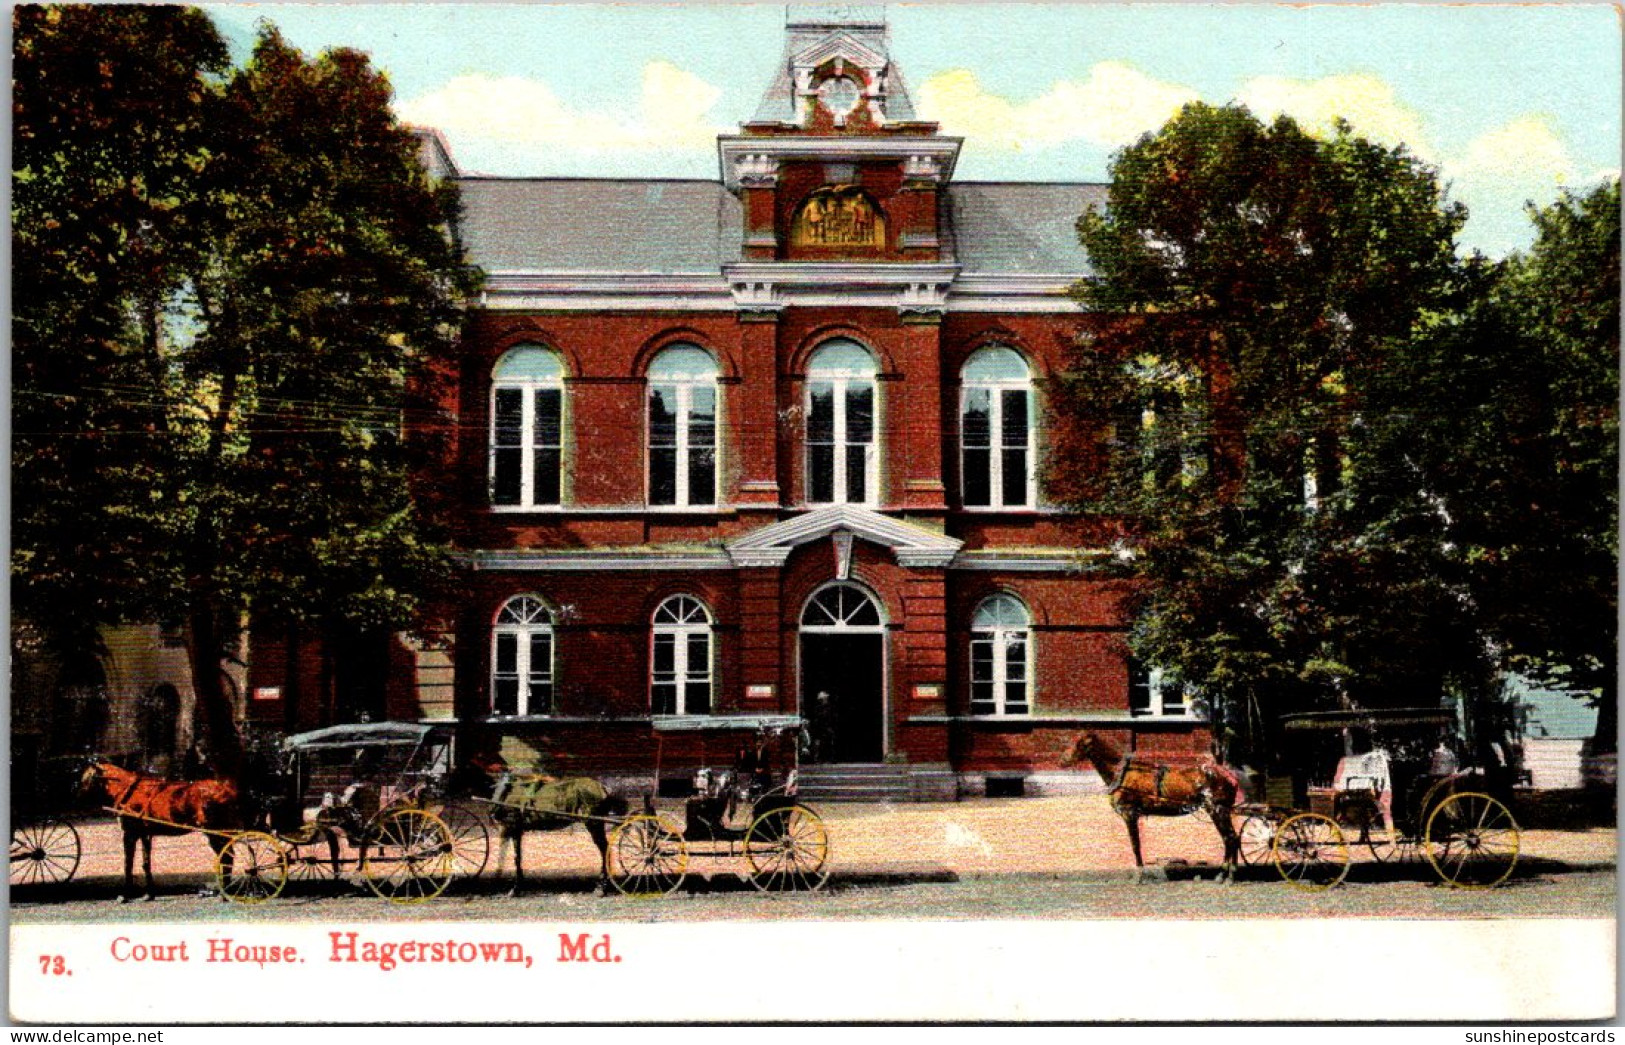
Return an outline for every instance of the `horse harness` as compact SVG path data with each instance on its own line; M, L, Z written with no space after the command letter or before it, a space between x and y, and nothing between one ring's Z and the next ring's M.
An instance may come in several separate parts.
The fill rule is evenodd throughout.
M1154 792L1151 796L1158 802L1176 804L1186 813L1192 812L1201 807L1201 802L1178 801L1167 795L1163 784L1173 767L1158 763L1139 763L1132 757L1124 757L1115 777L1108 787L1108 795L1112 797L1115 803L1121 803L1120 794L1131 771L1152 771Z

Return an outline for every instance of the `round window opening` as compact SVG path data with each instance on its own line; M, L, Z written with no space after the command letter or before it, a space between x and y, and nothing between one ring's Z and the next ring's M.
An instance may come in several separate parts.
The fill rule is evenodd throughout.
M860 95L858 87L852 79L842 76L827 79L819 90L826 106L838 117L846 117L857 107Z

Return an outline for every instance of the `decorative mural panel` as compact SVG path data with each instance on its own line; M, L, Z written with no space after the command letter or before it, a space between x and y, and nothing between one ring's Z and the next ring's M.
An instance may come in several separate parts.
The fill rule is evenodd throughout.
M791 246L837 246L842 247L865 246L882 247L885 243L885 220L878 207L863 190L853 185L835 185L816 189L802 205L795 218L791 232Z

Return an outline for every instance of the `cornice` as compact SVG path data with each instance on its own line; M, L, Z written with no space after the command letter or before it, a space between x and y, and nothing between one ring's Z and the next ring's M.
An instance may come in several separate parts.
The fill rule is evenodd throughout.
M820 262L740 261L721 266L720 275L589 272L492 272L474 305L490 311L698 311L775 313L788 306L831 307L888 307L910 312L982 312L1080 314L1083 310L1070 295L1070 289L1081 277L1068 274L964 274L955 262Z
M934 161L937 179L945 183L951 179L963 138L951 136L900 135L875 136L809 135L768 136L722 135L717 138L719 162L725 187L732 192L740 192L740 173L760 169L764 161L813 160L830 162L851 161L895 160L920 162L914 158L925 158Z

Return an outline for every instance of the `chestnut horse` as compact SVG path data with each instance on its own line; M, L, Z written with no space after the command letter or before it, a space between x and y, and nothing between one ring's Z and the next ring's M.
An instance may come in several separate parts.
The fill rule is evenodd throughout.
M1215 763L1186 767L1173 767L1126 756L1106 738L1085 731L1077 739L1062 764L1070 766L1087 759L1107 783L1113 810L1125 821L1137 866L1136 881L1143 876L1143 862L1138 820L1145 816L1183 816L1202 810L1210 816L1224 843L1224 880L1232 881L1239 853L1239 839L1231 815L1242 794L1239 778L1232 771Z
M126 902L132 891L134 851L138 841L142 844L146 901L154 898L152 866L152 838L159 835L174 836L202 830L218 861L233 832L244 827L238 788L231 780L214 779L186 782L173 782L135 772L104 761L94 761L86 769L81 779L81 790L105 796L106 803L120 814L124 854L124 879L118 902Z

